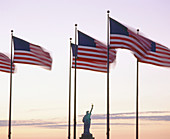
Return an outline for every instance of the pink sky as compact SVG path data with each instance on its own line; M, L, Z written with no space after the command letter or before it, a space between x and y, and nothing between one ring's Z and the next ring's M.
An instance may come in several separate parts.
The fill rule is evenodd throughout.
M36 138L47 139L63 139L67 138L68 95L69 51L69 38L72 37L74 42L74 24L78 23L78 29L103 42L107 41L106 30L107 29L106 22L107 20L106 11L110 10L110 16L118 21L135 29L139 28L141 33L153 40L170 48L170 17L169 0L127 0L129 1L121 0L118 1L110 0L93 1L89 0L84 1L76 0L64 0L60 1L52 0L14 0L1 1L0 8L0 17L1 21L0 26L0 52L10 55L10 30L14 29L14 36L24 39L34 44L40 45L49 51L53 58L52 71L48 71L37 66L16 64L17 72L13 76L13 91L12 120L16 121L16 125L12 126L12 139L32 139ZM139 84L139 112L146 117L141 117L140 124L140 139L170 139L170 121L169 117L170 105L170 69L146 64L140 63ZM129 139L135 138L135 120L132 113L135 112L136 84L136 60L132 54L126 50L118 50L116 64L111 65L110 80L110 114L127 114L120 118L121 115L117 115L118 119L111 120L111 138L122 139L124 138ZM77 113L78 124L82 124L82 117L78 115L84 115L93 102L94 107L91 130L94 135L97 139L101 139L106 138L106 129L105 124L106 120L102 119L97 119L97 115L101 116L106 113L106 74L82 70L77 70ZM0 138L7 138L8 128L6 123L8 119L9 93L9 74L0 72L0 82L1 86L0 91ZM83 131L82 126L78 126L77 138ZM73 94L72 96L72 124L73 122ZM74 80L72 77L72 93L74 90ZM41 123L41 126L35 124L35 122ZM52 122L52 127L49 127L49 122ZM74 70L72 70L72 76L74 76ZM19 125L27 123L31 125ZM158 112L156 113L146 113L148 112Z

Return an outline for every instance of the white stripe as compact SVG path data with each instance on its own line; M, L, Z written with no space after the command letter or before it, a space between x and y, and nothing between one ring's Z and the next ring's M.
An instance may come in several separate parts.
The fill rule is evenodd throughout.
M168 62L170 63L170 58L169 60L164 58L160 58L152 55L147 54L149 55L145 55L147 56L144 58L148 59L153 58L155 61L158 60L163 62L161 63ZM152 51L151 53L153 53Z
M123 42L127 44L131 45L126 47L129 47L130 50L132 48L130 46L132 46L133 49L136 49L131 51L136 51L137 50L143 54L144 56L146 53L144 51L134 44L128 41L120 40L112 39L111 42ZM109 45L112 46L112 45L113 44ZM140 46L141 46L141 45L140 44Z
M92 54L104 56L107 56L107 54L96 52L86 51L82 50L78 50L78 56L79 54L79 53Z
M107 67L107 65L105 64L98 63L94 63L83 61L76 61L77 64L86 64L99 67ZM75 64L75 62L72 63Z
M148 51L151 52L156 55L161 56L163 56L170 57L170 55L166 54L168 55L158 53L158 52L162 52L169 53L168 51L164 51L161 49L162 50L157 50L156 48L157 52ZM129 49L134 52L134 50L131 50L129 46L118 44L119 45L113 44L110 45L110 46L122 48L126 48ZM113 42L127 42L125 41L119 40L121 41L116 40ZM142 52L144 51L139 51ZM147 55L149 54L144 54ZM140 50L139 48L138 50ZM135 53L137 53L136 51ZM113 40L114 40L114 39L113 38ZM157 57L157 59L158 59L158 58ZM163 58L162 57L162 59L163 59ZM166 60L166 59L165 58L165 60Z
M161 48L166 50L169 51L170 51L170 49L162 45L158 44L156 44L156 49L157 49Z
M79 55L78 58L84 58L96 60L100 60L106 62L107 62L107 58L101 58L97 57L87 56ZM110 58L109 61L111 61Z
M123 35L117 35L119 34L114 35L116 34L111 34L112 37L119 37L119 39L111 39L110 37L110 42L112 42L113 40L114 43L114 40L121 40L120 43L122 40L123 39L127 39L132 41L132 42L137 44L144 49L146 48L142 47L144 46L140 44L142 43L138 43L140 42L135 39L131 37ZM127 42L126 40L125 42ZM146 49L145 51L147 51ZM147 47L148 47L148 46L147 45ZM111 40L112 40L112 41L111 41Z
M114 49L110 49L109 51L109 55L115 55L116 54L116 50ZM105 49L106 55L107 53L107 47L103 48L101 46L100 44L99 47L101 47L103 49ZM96 45L98 46L97 44Z
M14 50L14 54L15 52L19 53L28 54L32 54L32 52L30 51L18 50Z
M10 69L0 68L0 70L8 72L10 72ZM12 71L14 71L13 69Z
M107 58L102 58L90 56L78 55L78 58L83 58L92 59L104 61L107 61Z
M170 67L170 64L166 63L164 63L156 61L149 59L142 59L142 61L143 63L148 62L150 62L152 64L158 64L162 66Z
M95 67L86 66L78 65L75 67L85 68L86 69L87 68L99 71L105 71L106 73L107 69L93 68ZM73 65L73 67L74 67L74 66Z
M99 58L99 56L105 56L107 60L107 54L99 53L94 52L84 51L78 50L78 57L85 56L84 53L85 54L90 54L97 55L95 56ZM110 55L110 59L113 59L115 55L114 53L114 55ZM84 54L82 54L83 52ZM89 55L88 57L90 57ZM94 55L93 57L95 57ZM91 57L92 57L92 56L91 55Z
M30 60L22 59L14 59L14 62L25 62L32 63L40 65L45 65L40 62Z
M27 57L29 56L25 54L27 54L32 55L36 57L46 59L44 60L52 61L52 59L47 57L35 54L29 51L25 51L15 50L14 55L14 56L17 55L25 55Z
M142 36L140 36L132 35L134 36L139 40L143 47L147 49L148 50L149 50L151 45L151 41Z
M2 60L0 60L0 63L11 64L10 60L9 62Z
M15 54L14 57L14 62L15 62L17 58L29 58L33 60L37 60L44 63L48 64L52 63L45 60L42 60L36 57L32 56L25 55L21 55L17 54L19 55Z
M110 44L111 47L118 47L114 49L120 49L118 48L122 49L123 48L128 49L132 51L130 47L129 49L129 46L121 44Z
M0 67L1 66L9 68L12 66L9 65L5 65L0 63ZM14 67L14 66L13 65L13 67Z
M99 48L95 47L85 46L78 45L78 48L87 49L85 50L89 50L102 51L100 52L106 51L107 53L107 48L106 50L104 49ZM79 50L78 49L78 51L79 51Z
M165 59L169 59L170 62L170 55L160 53L156 52L154 52L150 51L148 55L150 54L154 54L152 55L158 56L158 58ZM162 58L165 57L167 58Z
M80 57L80 54L79 53L83 53L90 54L91 53L92 54L106 56L106 61L107 59L107 48L99 48L87 46L83 46L79 45L78 47L78 57ZM109 58L112 59L115 57L115 52L114 51L110 51L109 53L111 57ZM97 52L90 52L90 50L93 50ZM79 48L86 49L84 50L79 50ZM82 54L81 55L82 57Z
M34 61L28 60L22 60L18 59L14 61L17 63L18 62L27 62L31 64L35 64L40 66L44 66L45 67L50 68L50 66L42 64L42 63ZM28 63L23 63L26 64Z
M156 53L162 53L164 55L170 56L170 49L169 51L160 49L156 49Z

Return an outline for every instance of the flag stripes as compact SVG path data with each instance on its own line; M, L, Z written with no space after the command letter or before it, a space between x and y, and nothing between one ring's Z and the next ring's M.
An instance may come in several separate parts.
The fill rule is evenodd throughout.
M157 44L156 45L156 52L149 51L147 55L143 58L140 59L140 62L151 64L158 65L156 66L170 67L170 49L169 49L164 46Z
M115 34L113 29L111 32L110 37L110 48L113 49L119 48L123 49L127 49L133 52L134 55L138 60L140 62L166 67L170 67L170 49L164 46L154 42L149 39L137 34L126 28L127 30L124 31L126 31L126 35L122 34L124 35L121 34L121 29L125 28L121 23L119 27L120 35L118 31ZM113 21L111 23L115 22L115 23L117 22L112 19L109 19ZM116 28L112 26L116 24L111 24L112 28Z
M0 53L0 71L10 73L11 71L11 59L9 59L9 57L2 53ZM12 63L12 73L14 73L15 67L14 63L13 65Z
M107 66L105 62L92 61L88 61L82 60L78 58L76 60L76 68L80 69L84 69L89 70L101 72L107 72ZM72 67L75 68L75 57L73 57Z
M49 53L47 52L41 47L37 45L32 44L18 38L14 37L13 36L14 42L14 63L30 64L34 65L38 65L50 70L51 68L52 63L52 59Z
M100 48L96 48L97 49L93 48L92 49L90 48L89 50L89 47L83 46L78 46L78 55L77 57L88 61L90 60L94 60L100 62L107 62L107 53L106 55L105 50L103 53L103 49L100 49L100 51L96 50ZM110 64L112 61L111 57L109 60Z
M104 44L96 40L95 39L96 47L84 46L78 45L77 53L76 68L81 69L96 71L101 72L107 72L107 46ZM112 49L110 49L110 52L109 63L111 63L115 60L116 56L116 50ZM73 55L72 65L73 69L75 66L75 58ZM74 46L75 48L75 45Z
M94 60L100 62L107 62L107 46L102 44L100 44L97 42L95 43L97 43L96 47L82 46L79 45L78 48L78 53L77 57L88 61L92 61ZM116 55L116 51L114 50L110 50L110 54L109 61L111 64L114 60Z
M122 35L112 34L110 36L110 47L111 49L120 48L127 49L131 50L131 51L136 53L136 55L140 56L138 57L146 55L147 52L146 49L144 49L143 45L140 43L135 39L131 37Z
M146 48L149 48L147 47L144 49L143 45L133 38L132 38L128 36L113 34L111 34L110 37L110 48L114 48L114 49L118 48L127 49L131 50L134 54L137 59L138 57L139 62L141 62L155 65L160 66L170 67L170 49L169 49L166 47L159 44L156 44L156 52L151 51L151 50L146 51ZM144 46L148 46L147 44Z

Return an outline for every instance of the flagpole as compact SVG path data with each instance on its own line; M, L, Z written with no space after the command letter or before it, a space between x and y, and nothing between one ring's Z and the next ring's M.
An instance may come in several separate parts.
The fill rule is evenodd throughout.
M12 52L13 54L12 47L12 40L13 34L13 30L11 30L11 63L10 76L10 94L9 107L9 125L8 138L11 139L11 116L12 102L12 63L13 65L12 59L13 55Z
M69 112L68 117L68 139L70 139L70 130L71 132L70 128L71 124L70 125L71 119L71 42L72 38L70 38L70 58L69 71L69 110L68 114Z
M77 24L75 24L75 73L74 86L74 139L76 139L76 66L77 52Z
M110 128L110 124L109 121L110 123L109 116L110 116L109 113L109 43L110 45L109 40L109 15L110 11L108 9L107 13L108 17L107 22L107 139L109 139L110 133L109 134Z
M137 70L136 74L137 72L136 86L136 139L138 139L139 128L138 124L139 125L138 119L139 121L138 116L138 98L139 100L138 95L138 87L139 73L139 62L137 58ZM139 29L137 29L137 34L139 34Z

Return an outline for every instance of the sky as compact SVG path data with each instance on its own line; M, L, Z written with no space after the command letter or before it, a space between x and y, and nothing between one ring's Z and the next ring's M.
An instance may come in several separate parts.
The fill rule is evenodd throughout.
M169 48L170 48L170 15L169 0L108 0L88 0L84 1L76 0L14 0L0 0L0 52L10 55L11 34L11 30L14 30L13 35L29 42L43 47L50 53L53 59L52 70L50 71L38 66L20 64L16 64L16 72L13 76L12 99L12 139L63 139L67 138L68 103L69 81L69 66L70 36L75 41L74 25L79 24L77 29L107 44L107 10L110 10L110 17L134 29L139 29L141 34ZM139 135L140 139L170 139L169 129L170 130L170 69L142 63L139 63L139 118ZM110 103L111 131L110 129L111 138L122 139L130 139L135 138L136 80L136 59L130 51L118 49L116 62L111 65L110 74ZM77 70L77 139L83 132L83 125L82 118L86 111L91 109L91 104L95 104L92 113L92 119L91 132L96 139L106 139L106 74L84 70ZM10 77L8 73L0 72L0 82L1 86L0 91L0 138L7 139L8 133ZM74 69L72 69L72 122L73 125L73 103L74 81ZM73 137L73 128L71 128L71 137Z

